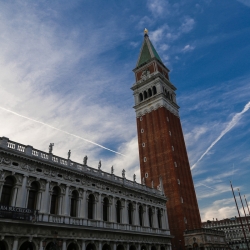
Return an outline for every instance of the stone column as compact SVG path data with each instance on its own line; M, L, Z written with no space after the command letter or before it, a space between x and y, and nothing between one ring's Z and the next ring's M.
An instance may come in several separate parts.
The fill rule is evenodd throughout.
M138 208L138 204L136 201L135 205L134 216L134 225L138 226L139 224L139 215Z
M129 246L130 248L129 243L127 243L127 248L126 246L127 250L129 250Z
M49 213L50 205L50 198L49 191L50 181L47 181L45 187L45 191L43 192L41 206L41 212L44 213Z
M124 205L122 211L123 209L122 214L122 223L127 224L128 224L128 204L126 199L124 202Z
M14 239L12 250L17 250L18 246L18 239L16 236Z
M169 229L168 220L167 213L166 209L163 209L161 218L162 224L162 229Z
M63 214L67 216L69 215L69 185L66 185L66 189L64 199L64 203L63 201L64 205L64 209Z
M17 197L18 191L18 186L14 186L12 196L11 202L11 206L16 206Z
M115 241L113 244L113 250L116 250L116 246L117 248L116 244L117 245Z
M43 240L41 239L39 243L39 250L43 250Z
M98 200L96 204L96 211L95 215L96 215L94 219L98 220L102 220L102 204L103 206L102 200L102 196L99 192L98 196Z
M41 210L41 203L42 191L40 191L37 193L37 197L36 208L37 210Z
M4 183L4 181L1 181L0 184L0 198L2 195L2 191Z
M87 206L88 204L86 196L86 192L84 189L83 191L82 206L80 212L80 217L85 218L87 218Z
M152 214L153 212L152 217L152 228L158 228L157 213L157 211L155 207L152 209Z
M18 197L17 202L17 206L23 207L27 207L28 193L27 184L27 180L28 176L26 175L25 174L22 181L22 185L20 191L21 191L19 196Z
M109 209L109 215L108 213L109 217L109 220L107 221L114 222L115 220L115 209L114 198L113 196L110 200Z
M149 220L148 216L149 218L148 213L148 205L145 206L144 220L144 225L145 227L149 227Z
M66 241L64 238L62 245L62 250L67 250Z
M99 241L98 248L98 250L102 250L102 243L103 242Z
M84 240L82 240L82 246L81 250L85 250L86 248L86 244Z

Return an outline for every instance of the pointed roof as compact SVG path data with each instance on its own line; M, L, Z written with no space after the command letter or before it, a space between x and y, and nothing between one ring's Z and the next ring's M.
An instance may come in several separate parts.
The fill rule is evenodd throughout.
M150 60L154 58L158 59L162 64L162 61L160 57L154 47L150 40L148 34L148 32L145 28L144 35L144 41L140 51L140 54L137 62L136 67L138 67Z

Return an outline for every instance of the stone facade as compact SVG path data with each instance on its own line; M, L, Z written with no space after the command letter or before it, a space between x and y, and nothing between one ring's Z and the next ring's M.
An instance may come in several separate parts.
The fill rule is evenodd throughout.
M134 70L136 81L132 87L135 103L134 108L136 112L141 175L143 182L150 187L160 187L159 177L161 177L165 193L169 200L167 206L170 230L171 234L175 237L173 241L173 248L178 249L181 241L181 248L185 247L183 234L185 230L191 230L201 228L201 220L192 177L188 158L178 111L179 107L176 100L175 87L171 82L169 78L169 71L160 58L149 39L148 35L145 33L144 40L137 64Z
M3 136L0 140L0 195L1 199L0 212L0 250L41 250L45 249L82 250L171 250L170 241L172 237L170 234L167 217L166 204L167 199L162 191L145 186L133 181L126 180L125 175L120 177L110 173L81 164L56 156L51 153L42 152L30 146L26 146L9 140ZM13 218L6 216L3 210L8 208L17 211L35 211L30 220L20 220L22 214L17 221L14 213Z
M185 241L185 247L186 249L190 249L213 250L222 250L229 249L227 244L225 240L225 235L223 231L208 229L200 228L202 229L190 230L185 231L184 235Z
M229 218L221 220L214 220L201 223L203 227L209 229L214 229L223 231L225 233L226 241L232 250L233 249L247 249L247 247L242 229L242 228L239 217L234 217L229 219ZM249 247L250 247L250 216L247 216L247 218L242 218L243 227L245 232Z

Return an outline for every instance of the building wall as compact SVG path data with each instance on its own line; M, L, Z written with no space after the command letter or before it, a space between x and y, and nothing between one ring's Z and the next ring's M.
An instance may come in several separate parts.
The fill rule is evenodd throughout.
M86 247L91 241L94 245L90 249L106 250L106 242L111 249L126 250L166 250L170 248L170 236L167 219L167 214L165 205L166 199L162 192L128 180L124 177L120 177L113 174L104 172L100 169L93 169L86 165L77 163L34 149L30 146L25 146L4 138L0 138L0 198L2 198L4 188L6 184L6 178L11 177L14 181L11 191L11 198L8 205L15 209L19 207L27 208L30 193L31 195L32 184L36 183L38 187L35 203L35 212L31 221L18 220L0 217L0 235L5 248L0 250L23 250L22 242L32 242L32 250L41 250L43 241L47 244L54 239L54 234L56 230L58 239L64 240L63 250L67 250L67 244L72 243L76 244L74 249L91 250ZM58 208L54 214L50 213L53 191L55 187L59 190L57 198L58 202ZM93 194L93 219L89 219L88 210L89 196ZM71 201L74 193L77 193L75 216L71 216ZM104 198L108 199L108 219L104 222L103 213ZM121 203L121 222L117 223L116 212L118 199ZM143 226L139 222L139 206L143 207ZM130 224L128 218L129 214L128 209L130 203L132 208L132 223ZM148 209L152 209L152 227L149 223ZM0 214L2 215L6 206L0 203ZM160 212L161 225L158 224L157 212ZM130 249L132 245L134 249Z

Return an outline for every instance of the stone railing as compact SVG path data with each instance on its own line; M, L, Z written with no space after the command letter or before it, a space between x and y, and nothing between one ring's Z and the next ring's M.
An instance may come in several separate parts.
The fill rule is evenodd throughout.
M105 229L109 229L128 231L140 232L153 234L170 235L170 234L169 230L161 229L157 228L143 227L135 225L122 224L113 222L109 222L94 220L87 219L83 218L69 217L69 216L45 214L39 213L37 217L36 218L36 223L42 222L47 223L51 223L69 225L73 225L83 227L94 227L97 229L99 228L100 230Z
M113 182L121 184L125 186L152 194L162 196L164 196L163 192L159 190L148 187L144 185L140 184L135 181L130 181L124 177L120 177L88 166L63 158L56 156L51 153L48 153L35 149L31 146L27 145L23 145L19 143L12 141L5 137L0 137L0 148L7 150L12 150L18 153L25 155L30 158L35 158L40 160L54 165L58 165L61 167L73 169L76 171L83 172L90 175L107 180L107 179Z
M224 236L222 235L226 234L222 231L215 230L211 229L201 228L200 229L188 230L184 232L185 235L197 233L208 233L220 235Z

